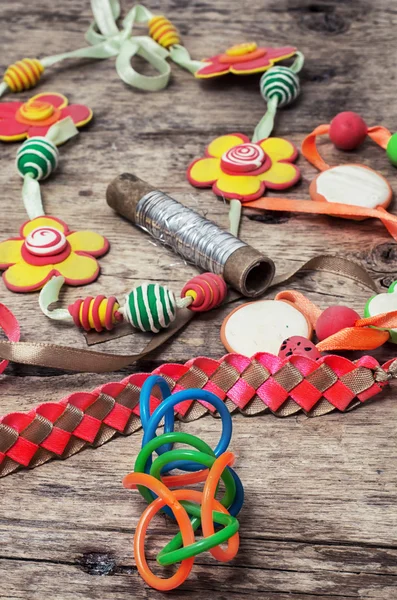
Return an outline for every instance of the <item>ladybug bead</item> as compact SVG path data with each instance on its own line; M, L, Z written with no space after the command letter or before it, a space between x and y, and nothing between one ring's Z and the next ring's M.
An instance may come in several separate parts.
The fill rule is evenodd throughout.
M302 336L293 336L283 341L283 342L277 355L282 359L286 359L293 355L299 355L306 356L314 360L316 360L322 356L312 341Z

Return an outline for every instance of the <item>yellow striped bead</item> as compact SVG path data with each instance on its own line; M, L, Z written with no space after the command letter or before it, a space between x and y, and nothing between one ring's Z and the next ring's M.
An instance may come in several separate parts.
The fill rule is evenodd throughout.
M165 48L168 48L173 45L180 43L180 39L178 31L174 25L164 16L154 16L149 22L149 34L152 39Z
M8 67L3 78L4 81L12 92L20 92L24 90L27 90L37 85L44 70L44 67L39 60L35 59L25 58L13 64Z
M69 306L68 310L76 326L82 328L87 331L94 328L98 333L104 329L112 330L115 325L123 320L122 314L118 312L120 307L115 297L106 298L104 295L93 297L90 296L83 299L79 299Z

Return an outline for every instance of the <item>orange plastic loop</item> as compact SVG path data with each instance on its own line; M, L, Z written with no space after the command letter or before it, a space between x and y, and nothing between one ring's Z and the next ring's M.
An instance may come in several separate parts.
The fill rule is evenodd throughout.
M167 579L160 578L153 573L148 565L145 554L145 539L147 530L151 520L163 506L168 505L173 513L180 529L184 546L193 544L195 540L194 534L188 514L178 500L180 499L187 500L191 499L189 496L194 490L177 490L172 492L161 482L151 475L140 473L130 473L123 480L123 487L131 488L138 484L147 487L159 497L147 507L141 516L137 526L134 541L134 553L138 571L147 584L160 591L168 591L174 589L183 583L189 575L194 563L194 557L182 561L174 575Z

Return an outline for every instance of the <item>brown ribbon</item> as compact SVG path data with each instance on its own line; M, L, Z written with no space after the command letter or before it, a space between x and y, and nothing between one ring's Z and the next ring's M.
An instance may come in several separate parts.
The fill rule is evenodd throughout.
M141 352L135 354L125 355L98 352L85 349L78 349L45 342L0 342L0 358L22 364L82 372L95 372L99 373L119 370L143 358L167 341L188 323L195 313L186 309L180 309L177 318L172 325L154 336ZM299 272L310 270L326 271L352 279L357 283L361 283L374 291L378 292L376 284L365 270L359 265L344 258L322 255L311 259L296 269L285 275L277 276L273 279L270 288L286 282ZM228 298L228 303L238 297L234 294Z

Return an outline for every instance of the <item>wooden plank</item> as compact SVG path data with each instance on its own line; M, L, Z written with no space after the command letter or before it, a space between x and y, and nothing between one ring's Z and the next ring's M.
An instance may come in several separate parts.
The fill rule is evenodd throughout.
M334 414L313 420L300 415L282 421L270 415L250 419L235 415L232 448L237 454L236 467L246 488L246 501L241 517L241 550L231 565L217 564L208 554L199 557L187 584L167 597L201 599L205 592L215 599L246 597L273 600L389 599L395 597L397 540L396 494L397 452L395 448L397 412L391 387L369 404L346 415ZM141 280L160 281L176 291L197 271L111 212L105 201L106 184L121 171L132 171L227 228L227 206L208 191L192 189L185 180L186 165L217 135L238 130L250 135L264 111L256 76L200 83L173 64L170 88L158 94L135 93L119 81L112 60L94 62L73 60L49 68L36 92L61 91L73 102L92 106L96 118L86 131L60 149L61 159L57 172L42 185L46 211L65 220L73 228L89 227L108 235L113 249L101 262L103 275L87 289L66 289L61 298L64 306L86 292L122 295ZM55 461L35 470L16 474L1 480L0 531L0 598L6 600L71 600L164 597L144 586L136 571L131 550L133 532L144 504L137 495L121 488L121 478L131 469L142 438L139 432L128 438L118 438L98 450L88 450L62 463ZM342 109L360 112L369 124L394 125L397 114L392 76L394 65L393 45L397 14L390 2L319 0L252 0L248 6L225 0L186 3L166 1L148 7L165 13L178 26L193 57L200 58L250 38L270 44L296 44L308 57L302 77L302 94L295 105L279 111L275 133L299 144L307 133ZM244 209L241 238L275 259L278 271L284 273L323 251L359 261L385 290L395 277L396 245L381 224L370 221L353 223L327 218L274 213L260 214ZM229 308L196 318L176 339L138 365L110 375L84 375L11 365L1 380L2 413L30 408L40 402L56 400L75 390L87 390L135 371L149 371L165 361L184 361L201 354L219 358L224 352L218 329ZM89 3L72 0L58 8L47 0L32 2L2 0L1 66L26 56L49 55L86 45L82 35L91 22ZM13 308L21 324L24 340L57 340L72 346L86 347L83 336L74 328L49 321L38 312L37 295L15 295L3 287L1 301ZM345 303L362 312L370 291L338 276L309 273L296 278L287 286L301 290L322 308L334 303ZM12 166L17 145L3 143L0 181L3 190L2 237L13 236L26 217L20 200L21 182ZM368 141L357 153L345 154L324 143L321 150L331 164L354 161L372 166L393 182L396 173L381 150ZM176 427L200 435L215 446L221 424L208 416L197 422ZM171 523L159 517L148 541L151 557L175 531ZM146 340L138 333L99 347L122 353L131 352ZM300 158L303 180L288 196L308 199L308 186L316 171ZM381 362L394 355L394 347L390 345L373 353ZM29 98L28 92L6 100Z

